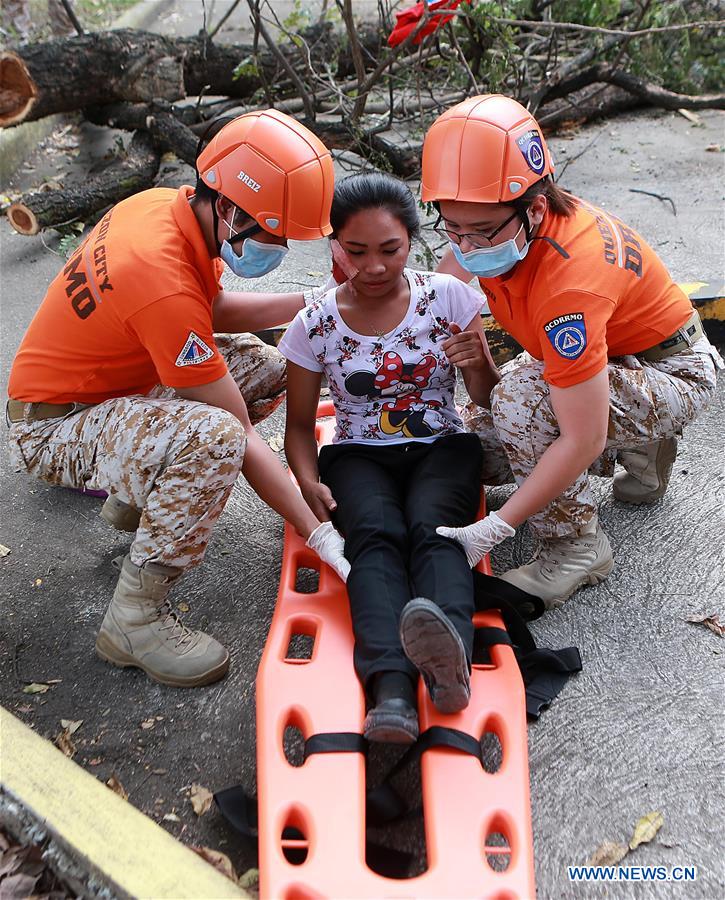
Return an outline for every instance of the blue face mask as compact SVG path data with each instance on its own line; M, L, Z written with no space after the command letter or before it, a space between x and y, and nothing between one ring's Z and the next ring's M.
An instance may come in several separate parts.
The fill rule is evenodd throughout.
M282 262L288 251L287 247L277 244L264 243L248 238L242 242L242 252L238 256L227 239L222 243L220 253L221 258L238 277L251 278L261 277L278 267ZM233 225L225 221L230 230L230 238L233 234ZM232 217L233 224L236 209Z
M514 238L488 248L479 248L463 253L458 245L451 241L451 246L457 262L465 269L473 274L483 278L491 278L507 273L520 261L524 259L528 252L530 242L526 242L520 251L516 244L516 239L522 230L520 229Z

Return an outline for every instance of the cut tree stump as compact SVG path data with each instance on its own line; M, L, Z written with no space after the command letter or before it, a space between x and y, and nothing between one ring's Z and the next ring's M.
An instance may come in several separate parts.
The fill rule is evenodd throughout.
M65 189L27 193L8 208L7 216L13 228L22 235L36 235L43 227L50 227L78 219L82 219L133 194L152 186L159 164L160 156L159 151L148 133L139 130L134 136L125 157L110 164L106 170L77 187Z

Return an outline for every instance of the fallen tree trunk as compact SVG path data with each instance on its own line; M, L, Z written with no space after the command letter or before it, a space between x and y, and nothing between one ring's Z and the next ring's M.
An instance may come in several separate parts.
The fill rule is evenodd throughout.
M557 99L568 96L592 84L609 84L617 87L640 100L640 104L645 103L651 105L674 110L682 108L693 109L725 108L725 94L686 95L673 92L648 82L621 69L617 69L606 63L600 63L584 68L555 84L546 92L543 103L548 104Z
M24 235L35 235L43 228L84 218L133 194L152 186L159 164L160 155L151 138L145 131L139 131L134 136L125 157L111 163L105 171L74 188L30 193L23 196L8 208L7 217L15 230Z
M537 120L546 134L555 133L558 129L582 125L639 108L647 105L642 99L628 92L611 85L601 85L599 90L593 91L582 90L540 107L537 113Z
M173 152L178 158L191 165L195 165L198 137L180 119L185 115L185 110L174 110L172 106L159 100L149 104L116 103L84 110L85 118L97 125L104 125L128 131L147 130L160 150Z
M188 96L198 96L205 93L247 99L266 84L273 86L276 96L281 96L279 64L266 49L257 55L258 68L253 62L254 47L247 44L217 44L202 33L193 37L173 38L138 30L119 29L57 39L37 44L26 44L0 53L0 128L56 114L121 101L146 103L156 99L172 102ZM345 76L352 65L346 62L346 52L340 37L327 32L318 42L317 54L324 53L328 61L340 52L337 66L338 74ZM367 62L372 66L381 36L368 27L364 32ZM292 43L280 47L294 67L300 63L299 49ZM235 75L237 69L244 60L250 61ZM291 85L286 92L290 97Z
M201 93L206 87L214 93L243 97L251 95L260 85L260 76L233 78L234 68L252 49L245 45L217 45L200 37L174 39L142 31L118 30L69 37L36 44L27 44L0 54L0 126L8 126L58 113L119 101L149 102L156 98L171 101Z

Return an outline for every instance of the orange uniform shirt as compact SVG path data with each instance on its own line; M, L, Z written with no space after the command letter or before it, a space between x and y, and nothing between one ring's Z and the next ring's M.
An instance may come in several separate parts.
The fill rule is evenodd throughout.
M8 391L11 398L27 402L76 402L92 404L115 397L146 393L158 383L173 387L199 386L224 376L228 369L213 340L212 301L220 290L218 261L210 259L199 224L188 202L193 189L184 186L178 190L162 188L147 190L120 202L105 215L50 286L22 342L11 370Z
M637 353L664 341L686 322L692 311L691 301L672 280L663 263L639 234L609 213L578 200L577 210L569 219L547 213L524 260L517 264L512 273L479 281L488 299L492 315L532 356L544 362L544 379L555 386L566 387L581 383L603 370L609 358Z

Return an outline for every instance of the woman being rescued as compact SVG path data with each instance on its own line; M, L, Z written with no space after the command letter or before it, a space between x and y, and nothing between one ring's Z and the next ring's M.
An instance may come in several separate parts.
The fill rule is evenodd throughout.
M419 230L416 202L405 184L386 174L359 174L336 184L331 213L333 258L342 283L312 301L293 321L279 347L288 360L286 455L304 496L317 517L334 520L345 536L345 554L352 566L347 583L355 640L354 663L371 705L363 729L368 740L410 743L419 736L414 686L421 671L437 709L448 714L466 708L470 697L469 671L473 638L473 584L470 566L460 545L435 533L440 522L462 526L474 521L480 498L482 451L477 436L466 434L454 404L456 369L460 368L471 400L484 405L493 386L495 372L481 327L482 295L452 276L406 269L411 242ZM317 453L315 423L323 374L328 382L337 420L334 441Z
M465 425L482 440L484 485L515 481L518 488L498 511L465 528L444 531L464 546L472 566L526 519L539 545L532 562L502 574L506 581L544 600L548 607L560 606L579 586L600 582L613 570L613 553L599 522L587 472L612 476L616 460L625 468L613 478L616 499L636 504L657 501L666 490L680 434L712 397L722 359L706 338L696 311L648 244L617 217L563 191L552 181L553 163L537 122L519 103L497 94L467 99L437 118L425 138L422 165L422 200L432 202L439 212L437 229L451 244L437 271L452 273L467 282L477 275L494 319L527 351L503 367L488 404L475 397L464 413Z

